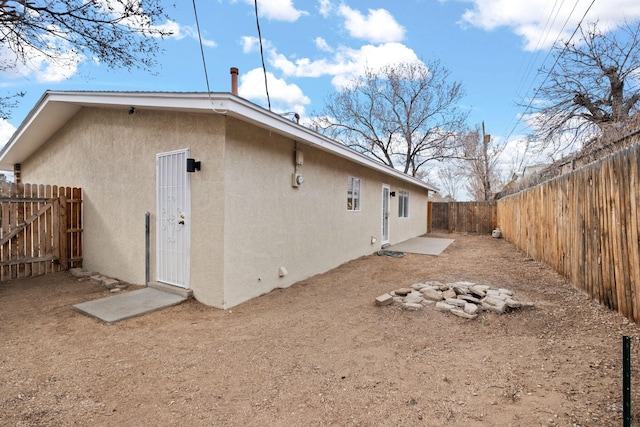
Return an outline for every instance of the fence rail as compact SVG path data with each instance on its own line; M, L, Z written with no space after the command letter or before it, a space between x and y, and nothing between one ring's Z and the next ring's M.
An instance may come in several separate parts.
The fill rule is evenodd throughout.
M82 265L82 191L78 188L24 184L1 183L0 188L0 281L33 276L59 271Z
M640 174L640 145L635 145L617 152L601 160L523 192L499 200L497 211L498 223L504 237L536 260L544 262L569 279L572 284L603 304L640 324Z
M495 228L497 224L497 219L496 202L490 201L481 201L479 202L436 202L432 203L432 220L431 227L434 229L445 229L451 232L486 234L490 234Z

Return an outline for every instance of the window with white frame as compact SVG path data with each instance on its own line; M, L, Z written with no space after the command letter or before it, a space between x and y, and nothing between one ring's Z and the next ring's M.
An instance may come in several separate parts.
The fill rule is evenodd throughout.
M398 199L398 217L405 218L409 217L409 192L405 190L401 190L397 192L399 196Z
M348 178L347 193L347 211L360 211L360 194L361 182L360 178L357 178L349 176Z

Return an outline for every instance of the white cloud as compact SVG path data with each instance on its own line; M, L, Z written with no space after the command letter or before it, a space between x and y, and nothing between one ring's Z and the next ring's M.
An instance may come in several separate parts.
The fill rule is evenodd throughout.
M513 173L522 174L524 167L536 164L541 164L549 161L548 157L543 154L538 155L532 152L532 147L530 142L526 136L516 136L505 144L498 157L496 168L503 182L507 182L511 180Z
M241 36L241 41L243 52L244 53L249 53L254 52L259 45L259 41L257 37L247 36L243 36L242 38Z
M405 30L386 9L369 9L366 17L360 12L342 4L339 9L339 14L345 18L345 25L351 36L357 38L366 40L372 43L398 42L404 39Z
M161 26L157 26L153 28L160 29L166 32L170 32L171 34L170 38L173 38L177 40L181 40L187 37L193 38L198 41L201 39L203 46L213 48L217 46L217 43L213 40L208 39L201 34L198 34L197 27L191 26L183 26L173 21L167 21L167 23Z
M323 51L328 52L333 52L333 49L330 47L325 39L321 37L316 37L315 42L317 48Z
M258 3L258 14L272 20L290 22L294 22L304 15L308 15L308 12L296 9L293 5L291 0L269 0L267 1ZM255 6L254 0L245 0L245 3Z
M16 130L14 126L4 119L0 119L0 148L4 147Z
M182 28L180 24L174 21L169 20L164 24L159 26L153 27L164 32L168 32L172 34L171 37L178 39L184 38L184 34L182 33L181 28Z
M489 31L502 27L507 27L524 39L524 49L530 51L550 48L557 38L567 40L589 8L590 2L551 2L544 0L515 1L511 0L470 0L472 7L463 14L461 22ZM613 28L617 27L626 20L630 22L640 19L640 3L636 0L608 0L604 2L595 2L587 14L584 23L597 22L601 28Z
M273 110L290 111L297 112L303 114L306 105L310 104L310 100L302 91L299 86L292 84L288 84L284 79L280 79L274 76L271 72L267 72L267 80L269 92L269 98L273 105ZM266 103L267 99L263 69L256 68L240 76L240 85L238 89L239 95L245 98Z
M363 75L365 70L368 69L375 71L389 64L395 64L403 62L411 63L415 62L422 63L413 50L402 44L396 43L387 43L379 46L365 45L358 49L343 49L337 56L337 60L344 68L343 72L335 74L332 83L337 87L343 87L348 84L352 79Z
M18 59L14 52L4 47L0 48L0 62L2 65L0 74L4 77L9 79L24 78L34 78L39 82L57 82L65 80L76 74L79 64L86 58L72 49L68 43L47 35L46 39L55 50L43 51L32 48L29 46L23 46L25 51L26 62L23 62Z
M260 46L260 41L257 37L249 36L242 36L241 39L242 48L244 53L259 52ZM263 49L268 50L268 49L272 50L272 43L268 40L262 39Z
M308 58L303 58L292 61L274 50L270 51L270 64L288 76L303 77L333 76L332 83L338 89L351 83L353 79L363 75L366 69L376 70L386 65L402 62L420 62L415 52L401 43L388 43L380 45L365 45L357 49L341 47L335 53L332 58L325 58L313 61Z
M332 5L330 0L318 0L318 7L320 15L326 18L328 17L333 9L333 5Z

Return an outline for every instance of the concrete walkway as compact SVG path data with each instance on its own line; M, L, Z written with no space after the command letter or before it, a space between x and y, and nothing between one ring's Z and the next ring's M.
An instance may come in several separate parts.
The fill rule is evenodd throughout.
M423 237L416 237L394 245L385 248L386 251L391 251L412 253L430 255L438 255L444 251L450 244L454 242L454 239L435 238Z
M186 301L186 297L150 287L147 288L98 299L74 305L73 308L85 314L103 321L107 323L115 323L115 322L149 313L163 308L179 304Z

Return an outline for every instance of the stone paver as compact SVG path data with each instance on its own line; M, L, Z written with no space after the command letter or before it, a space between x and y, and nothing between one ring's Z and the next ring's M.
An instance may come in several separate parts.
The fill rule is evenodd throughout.
M493 288L489 286L463 281L451 283L445 283L433 281L413 284L410 288L399 288L376 298L375 302L377 306L389 305L395 303L408 310L418 310L435 303L435 309L442 312L446 312L465 319L475 319L481 311L486 311L501 314L511 310L527 307L533 307L533 304L516 299L511 290L503 288Z

